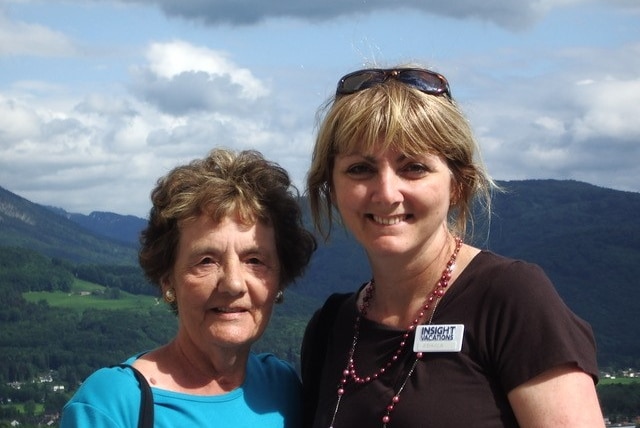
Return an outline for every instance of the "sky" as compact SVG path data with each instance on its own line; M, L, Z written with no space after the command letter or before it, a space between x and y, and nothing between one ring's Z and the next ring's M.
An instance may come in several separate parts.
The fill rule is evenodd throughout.
M0 0L0 186L33 202L83 214L98 210L146 218L150 207L149 195L159 178L178 165L203 156L214 147L258 150L287 169L302 194L314 142L318 110L332 95L339 77L355 69L417 63L444 74L473 128L490 174L497 180L572 179L623 191L640 192L640 0L299 0Z

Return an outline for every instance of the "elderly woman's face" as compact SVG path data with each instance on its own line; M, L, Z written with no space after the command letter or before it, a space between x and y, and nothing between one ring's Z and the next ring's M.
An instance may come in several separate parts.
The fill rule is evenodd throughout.
M279 288L280 267L273 228L259 222L253 225L242 224L234 217L228 217L217 223L204 214L192 221L185 222L181 227L176 261L171 274L162 286L174 288L178 307L179 325L178 339L186 340L203 351L213 348L249 348L263 333L271 315L276 294Z

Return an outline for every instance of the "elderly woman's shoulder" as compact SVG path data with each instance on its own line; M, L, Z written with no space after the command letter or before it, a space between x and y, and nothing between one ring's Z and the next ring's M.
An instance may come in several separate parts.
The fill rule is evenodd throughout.
M94 372L81 384L78 390L74 395L65 405L63 411L62 426L82 426L79 421L102 420L112 420L117 419L125 422L137 420L141 397L139 386L131 370L119 367L105 367Z
M115 389L121 394L126 395L128 391L132 391L132 395L139 396L140 392L138 382L130 369L122 367L117 366L105 367L100 369L91 374L81 385L77 393L77 398L81 398L85 396L96 398L102 394L112 396Z
M287 362L270 353L251 353L248 363L247 368L249 376L258 376L269 382L288 382L299 383L299 377L293 366Z

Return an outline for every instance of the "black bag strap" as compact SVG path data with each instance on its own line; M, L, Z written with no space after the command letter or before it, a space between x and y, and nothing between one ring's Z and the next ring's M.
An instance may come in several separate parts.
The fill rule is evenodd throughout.
M139 415L138 428L153 428L154 422L154 403L151 389L145 377L137 369L130 365L122 363L124 364L117 364L110 367L115 367L128 368L132 371L140 386L141 392L141 402Z
M335 293L329 296L317 314L314 330L309 331L310 337L305 338L301 352L301 372L303 383L303 426L312 426L313 420L317 405L319 396L319 386L322 375L322 371L330 336L338 310L342 303L348 299L353 293Z

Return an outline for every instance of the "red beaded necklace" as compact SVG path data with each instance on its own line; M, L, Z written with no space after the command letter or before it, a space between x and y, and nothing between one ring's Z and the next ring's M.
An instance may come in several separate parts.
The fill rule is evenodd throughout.
M330 426L330 428L334 428L335 419L339 409L342 397L346 393L344 388L350 380L357 384L364 384L374 381L384 374L399 358L405 348L410 336L425 316L432 307L431 319L435 311L435 307L448 286L452 275L453 268L462 244L462 238L455 237L455 247L453 252L432 292L427 297L422 306L418 311L415 318L402 336L398 349L393 353L389 361L374 373L366 376L358 375L355 364L354 356L359 337L361 319L366 315L375 291L375 280L371 280L365 289L361 307L354 324L354 336L348 356L347 365L342 374L337 391L337 401ZM386 428L391 419L390 415L400 400L400 395L416 366L418 361L424 356L419 351L406 377L390 402L382 419L383 428Z

